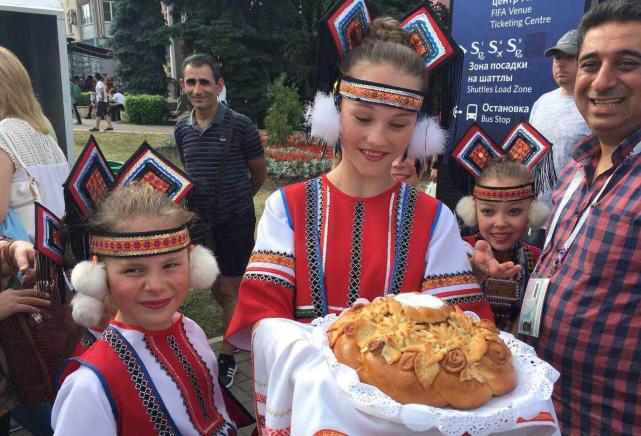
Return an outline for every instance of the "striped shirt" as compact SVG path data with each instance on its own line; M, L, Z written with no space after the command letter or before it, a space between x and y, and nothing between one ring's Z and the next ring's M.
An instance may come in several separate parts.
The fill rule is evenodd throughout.
M633 434L641 430L641 156L628 157L641 138L641 128L620 144L612 155L613 167L593 180L600 153L599 140L593 136L578 145L570 162L560 177L560 183L553 196L554 203L558 204L577 171L582 169L586 175L560 215L557 228L549 246L542 254L538 277L551 277L544 308L539 340L534 343L540 357L552 364L562 374L554 389L554 399L563 434ZM590 211L585 224L557 271L553 272L552 264L559 249L568 238L583 211L588 206ZM613 177L597 204L589 206L594 197L617 167Z
M221 104L210 126L202 131L195 119L195 111L177 124L174 132L176 143L180 152L182 162L188 174L196 183L196 193L194 199L194 209L205 219L213 223L223 223L253 205L249 168L247 162L254 159L262 158L264 153L263 146L257 129L248 117L229 110ZM225 165L222 187L217 186L219 179L219 172L223 166L225 137L232 116L236 116L229 153ZM220 188L220 207L216 213L214 204L216 192Z

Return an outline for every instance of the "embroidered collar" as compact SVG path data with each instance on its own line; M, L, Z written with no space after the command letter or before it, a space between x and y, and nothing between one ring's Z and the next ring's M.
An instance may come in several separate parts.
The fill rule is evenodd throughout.
M159 330L150 330L143 327L133 325L114 319L110 320L109 325L116 327L122 330L132 330L140 332L147 336L165 336L170 334L174 334L178 328L182 325L184 319L184 315L179 312L175 312L172 316L171 325L163 329Z
M150 232L128 233L100 233L92 234L89 238L90 250L92 254L100 256L115 257L139 257L166 254L179 251L189 246L190 240L188 229L184 226L177 228Z
M420 111L423 103L423 96L421 92L414 90L397 87L360 80L345 76L340 81L338 92L340 96L362 102L379 104L416 112Z
M359 202L364 203L385 202L389 202L389 199L393 192L398 192L403 183L397 181L388 189L376 195L368 197L355 197L343 192L335 185L330 181L326 174L320 175L321 181L321 186L327 189L331 189L333 194L354 203ZM409 188L414 189L414 188L407 185Z

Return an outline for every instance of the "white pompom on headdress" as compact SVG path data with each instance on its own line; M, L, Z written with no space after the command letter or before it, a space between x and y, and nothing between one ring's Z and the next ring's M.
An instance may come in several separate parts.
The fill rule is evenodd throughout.
M71 282L76 292L71 302L73 319L78 324L88 328L97 327L102 317L103 311L103 302L108 293L107 274L103 263L98 262L94 259L93 261L83 261L77 264L72 271L71 276Z
M414 158L420 159L424 159L444 153L447 139L447 132L441 128L436 118L434 117L420 116L418 120L408 147L407 155Z
M341 130L340 123L340 114L335 104L334 97L332 94L328 94L318 91L313 102L308 108L305 116L307 125L311 127L310 135L326 143L329 147L334 147L338 144Z
M473 196L465 196L458 202L455 209L456 213L467 227L476 227L478 224L476 210L476 203ZM540 229L545 223L550 211L549 207L544 203L535 199L531 202L528 214L528 224L531 229L536 230Z
M195 289L208 289L214 284L220 272L217 262L212 252L208 249L201 245L196 245L191 248L189 253L190 263L190 288Z
M102 301L81 293L76 293L71 301L72 313L72 317L77 324L87 328L91 328L96 329L100 327L104 305Z
M71 274L71 282L76 292L71 302L73 319L78 324L87 328L93 328L98 327L103 315L104 306L103 302L108 293L107 275L104 264L95 259L91 261L82 261L75 266ZM190 289L207 289L211 287L219 275L219 268L216 260L212 252L203 246L198 245L192 247L189 254L190 260Z
M340 120L340 113L335 103L334 96L319 91L316 95L313 103L307 109L305 117L307 125L311 127L310 135L325 142L329 146L333 147L338 145L341 131ZM408 156L420 159L424 159L444 153L448 133L440 127L436 118L432 117L420 116L415 127L407 152Z
M537 230L541 228L545 223L550 212L550 208L544 203L538 200L534 200L530 205L530 208L528 214L528 224L533 230Z
M457 214L462 220L465 226L470 227L474 227L478 224L477 220L475 199L471 196L466 196L461 198L457 204L455 210Z

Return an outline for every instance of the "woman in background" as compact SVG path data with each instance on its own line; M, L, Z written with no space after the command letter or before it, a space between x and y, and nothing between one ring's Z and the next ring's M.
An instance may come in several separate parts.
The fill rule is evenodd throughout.
M8 49L0 46L0 223L4 221L10 207L15 210L32 241L35 233L33 218L29 213L34 196L27 192L36 186L39 193L39 201L52 212L58 216L64 216L64 203L62 185L69 173L68 163L52 134L51 125L43 113L41 106L35 96L29 75L20 60Z

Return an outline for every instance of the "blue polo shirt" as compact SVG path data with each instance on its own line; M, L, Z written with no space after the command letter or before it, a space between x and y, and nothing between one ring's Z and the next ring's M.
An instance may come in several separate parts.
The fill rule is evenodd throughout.
M248 117L231 110L221 104L211 124L204 130L199 127L195 118L195 110L186 118L177 123L174 133L182 162L187 173L197 183L194 199L194 209L203 218L214 224L226 222L253 205L249 168L247 162L264 156L264 150L257 128ZM219 173L223 165L225 138L232 117L236 117L228 156L226 161L222 186L217 186L219 179ZM220 190L220 206L216 212L214 202L216 191Z

